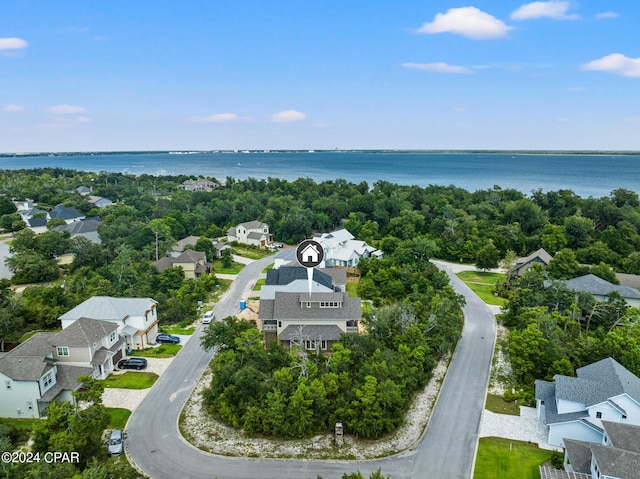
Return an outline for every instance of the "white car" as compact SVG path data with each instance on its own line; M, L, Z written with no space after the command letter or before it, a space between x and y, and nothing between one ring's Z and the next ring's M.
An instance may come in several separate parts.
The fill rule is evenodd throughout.
M213 320L215 320L215 316L213 310L206 312L203 317L202 322L204 324L208 324Z

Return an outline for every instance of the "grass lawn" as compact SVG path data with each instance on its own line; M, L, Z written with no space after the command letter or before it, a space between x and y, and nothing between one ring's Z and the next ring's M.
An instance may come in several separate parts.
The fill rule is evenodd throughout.
M524 442L492 437L478 439L479 443L473 479L540 479L538 466L551 459L552 451L540 449L535 445Z
M112 374L104 380L105 388L143 389L146 389L151 387L159 377L156 373L127 371L126 373L116 375Z
M114 429L119 429L123 430L129 418L132 413L133 412L129 410L124 408L105 408L110 416L110 421L107 428Z
M161 358L165 358L174 357L182 347L181 345L177 344L162 344L157 347L149 348L142 350L135 350L132 352L132 356L150 357Z
M184 328L177 325L164 325L160 327L160 331L166 333L176 335L192 335L195 331L195 329L191 327Z
M262 272L263 273L267 273L268 270L273 269L274 265L275 267L274 263L269 264L267 267L265 267Z
M212 264L213 269L216 274L237 274L243 269L245 265L240 263L234 262L230 268L224 268L220 260L215 260Z
M513 415L519 416L520 414L519 405L514 402L509 402L505 401L503 397L498 395L488 394L487 396L485 408L486 409L495 413Z
M493 291L497 282L505 279L505 274L487 272L473 271L464 271L457 274L458 277L463 281L487 304L502 306L508 301L504 298L494 296Z
M357 292L358 287L358 283L347 283L346 286L346 290L349 294L350 297L358 297Z
M19 343L23 343L34 335L39 332L60 332L60 329L49 329L47 330L36 330L30 331L22 335L18 341Z
M266 249L257 249L251 248L247 246L241 245L236 246L232 246L232 253L246 258L257 260L274 254L274 252Z
M264 284L266 284L266 279L258 279L256 283L254 287L253 286L253 291L259 291Z

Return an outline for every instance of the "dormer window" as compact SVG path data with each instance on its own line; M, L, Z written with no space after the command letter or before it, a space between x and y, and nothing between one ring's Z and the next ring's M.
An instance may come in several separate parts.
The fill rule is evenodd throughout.
M110 334L109 339L110 343L112 343L116 340L117 336L117 334L115 330Z
M65 356L69 356L69 348L66 346L58 346L57 349L57 355L60 357Z

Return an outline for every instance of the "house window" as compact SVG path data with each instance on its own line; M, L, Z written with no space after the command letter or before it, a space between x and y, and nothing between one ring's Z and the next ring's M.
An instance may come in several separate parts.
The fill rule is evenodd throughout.
M278 327L281 328L282 326L282 322L280 321L278 321Z
M6 380L5 383L6 388L7 390L11 390L12 389L12 385L10 380Z
M622 414L622 419L627 419L627 415L626 414Z
M596 418L600 419L601 417L602 419L602 412L596 412Z
M69 348L65 346L60 346L58 347L57 348L57 355L60 356L69 356Z
M116 339L117 335L117 334L115 330L110 334L109 339L112 344Z
M53 378L53 374L52 372L48 372L43 378L43 385L45 388L49 386L52 382Z
M320 305L321 308L338 308L340 307L340 303L338 302L321 302Z
M306 302L306 308L311 308L311 302Z

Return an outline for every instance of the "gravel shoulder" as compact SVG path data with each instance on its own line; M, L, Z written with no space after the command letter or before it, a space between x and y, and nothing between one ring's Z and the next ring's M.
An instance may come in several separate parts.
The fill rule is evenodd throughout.
M356 440L353 436L345 435L345 445L338 450L333 444L333 437L330 433L301 440L277 440L248 437L240 431L217 422L204 408L201 394L211 381L211 374L208 368L198 382L183 410L180 429L185 439L198 448L212 453L231 456L273 458L342 459L366 459L387 456L410 448L418 442L424 431L447 369L449 358L436 365L433 376L423 391L417 395L412 406L407 414L405 424L395 433L376 441Z

